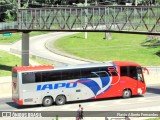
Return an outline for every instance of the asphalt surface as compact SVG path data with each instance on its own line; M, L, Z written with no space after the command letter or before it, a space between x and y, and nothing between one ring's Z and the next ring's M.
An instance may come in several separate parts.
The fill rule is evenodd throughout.
M29 49L30 55L46 59L54 62L55 64L55 65L78 64L84 64L92 61L82 59L77 57L76 57L73 59L69 57L66 57L66 54L64 54L57 50L53 48L54 49L47 49L52 47L49 46L51 46L53 47L50 43L51 40L54 41L64 36L71 35L71 34L75 34L76 33L67 32L69 33L65 32L59 32L55 33L51 33L37 36L33 37L31 37L30 42L30 47ZM12 45L11 46L10 50L12 50L10 51L14 53L18 54L16 53L21 53L21 41L19 41L17 42Z

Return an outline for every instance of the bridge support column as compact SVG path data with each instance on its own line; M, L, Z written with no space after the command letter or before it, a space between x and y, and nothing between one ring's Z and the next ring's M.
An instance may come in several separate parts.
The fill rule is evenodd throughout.
M23 32L22 35L22 66L29 66L29 32Z

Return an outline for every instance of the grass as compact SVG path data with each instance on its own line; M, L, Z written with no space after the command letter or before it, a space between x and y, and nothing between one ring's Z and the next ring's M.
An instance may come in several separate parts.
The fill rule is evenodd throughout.
M0 34L0 44L5 43L13 43L21 39L22 39L22 33L18 32L20 33L12 33L12 36L8 37L10 36L2 36L2 34ZM30 32L30 36L34 36L42 34L45 34L49 32Z
M0 51L0 76L9 76L11 75L11 71L12 67L16 65L20 66L21 64L21 58L18 57L12 54L2 51ZM5 36L5 37L1 35L0 36L0 44L13 43L21 39L22 39L22 33L12 33L12 36L11 37ZM45 34L49 32L32 32L31 31L30 36L34 36L42 34ZM43 60L36 59L35 61L40 64L50 64L50 63Z
M88 33L88 39L84 39L84 33L80 33L73 35L64 37L58 40L54 43L54 46L58 49L64 52L69 53L73 55L92 60L101 61L109 61L116 60L129 61L133 61L141 64L142 65L156 65L154 66L160 65L160 48L159 46L155 46L149 42L146 41L146 35L142 35L115 33L112 34L112 40L107 40L103 39L104 37L104 33L100 33L96 32L98 33Z
M18 65L18 67L21 63L21 59L20 58L16 56L3 51L0 51L0 76L10 76L11 74L11 70L13 66Z
M0 77L3 76L11 76L11 70L13 66L18 65L16 66L21 66L21 58L9 53L4 51L0 51ZM48 65L53 63L37 58L39 59L32 58L31 59L39 64Z
M156 118L150 118L146 120L160 120L160 117Z

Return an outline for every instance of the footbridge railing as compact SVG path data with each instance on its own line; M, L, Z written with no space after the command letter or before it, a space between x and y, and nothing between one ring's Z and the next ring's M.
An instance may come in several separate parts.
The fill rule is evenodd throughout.
M18 10L18 30L45 31L93 31L97 32L101 31L108 32L123 32L128 33L149 34L155 34L160 35L160 6L94 6L92 7L63 7L43 8L21 9Z

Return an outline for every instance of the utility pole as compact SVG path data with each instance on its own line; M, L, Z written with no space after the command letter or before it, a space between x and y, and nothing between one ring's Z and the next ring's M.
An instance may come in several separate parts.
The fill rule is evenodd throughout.
M87 19L88 16L87 15L88 13L86 8L85 13L86 13L85 20L85 26L87 26L88 18ZM85 0L85 7L87 7L87 0ZM87 39L87 32L85 32L85 39Z

